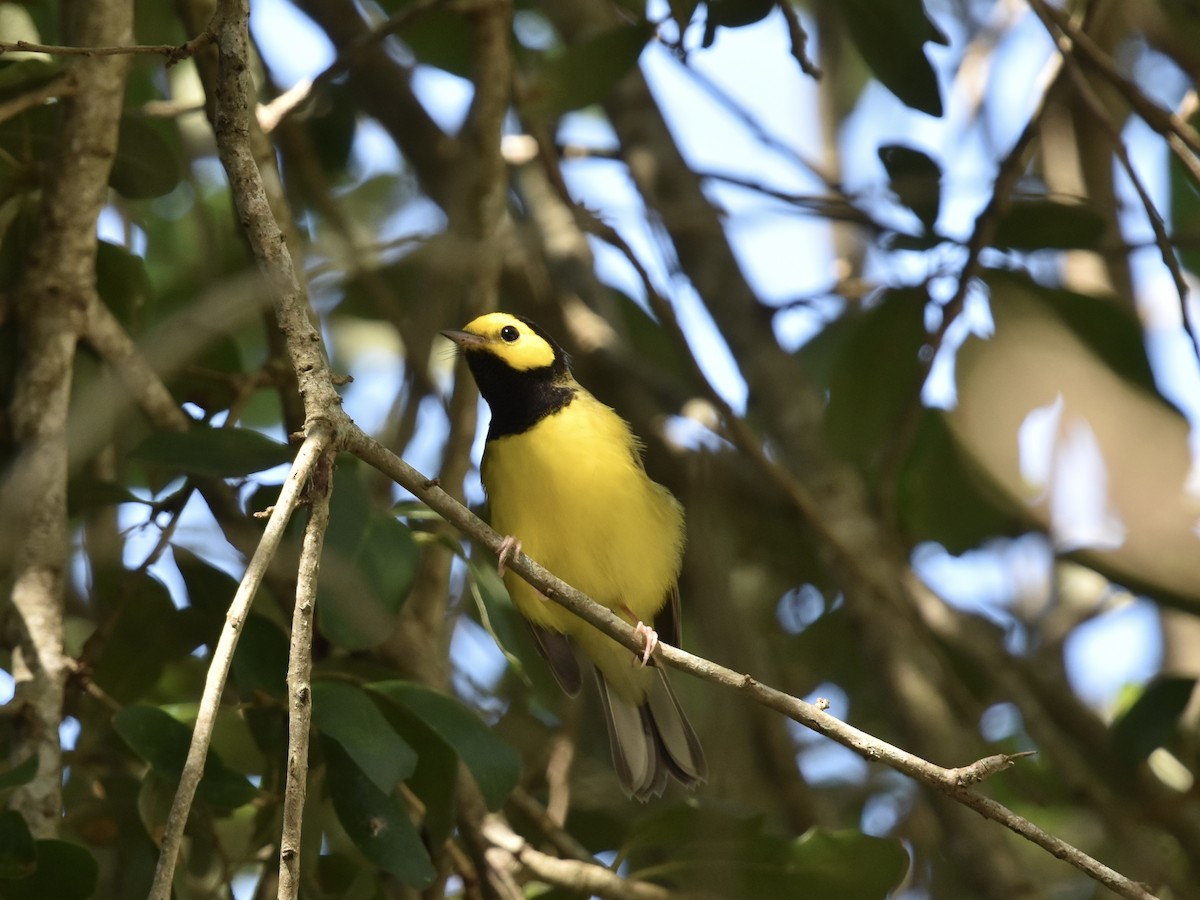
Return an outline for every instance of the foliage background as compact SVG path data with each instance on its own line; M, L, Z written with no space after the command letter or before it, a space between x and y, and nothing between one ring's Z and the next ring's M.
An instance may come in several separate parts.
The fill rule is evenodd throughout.
M960 766L997 752L1038 751L978 789L1166 898L1198 895L1200 834L1194 802L1198 571L1189 415L1196 409L1196 329L1186 326L1197 244L1196 14L1179 3L823 2L372 2L296 0L334 59L298 97L273 68L253 59L260 128L250 139L334 370L355 376L343 389L347 412L388 446L480 509L478 396L436 333L493 306L531 315L568 345L580 380L627 417L647 443L647 466L689 509L689 551L683 575L688 649L800 697L828 697L834 715L942 766ZM5 668L14 686L2 729L0 897L138 897L147 892L212 648L293 450L286 441L312 424L269 281L255 273L253 232L232 195L214 143L215 48L202 42L181 58L9 53L0 58L0 552ZM675 675L713 770L704 789L635 808L616 791L594 696L569 704L547 677L492 572L492 561L382 475L343 453L336 468L317 604L310 787L301 860L304 897L571 895L572 883L518 854L499 864L484 811L501 811L518 834L566 859L620 864L610 897L663 887L730 897L1094 897L1106 892L1084 875L948 799L711 684ZM241 637L174 885L177 897L275 894L287 746L286 671L301 529L295 522ZM203 33L214 11L203 0L0 3L0 40L83 46L180 44ZM1081 665L1078 647L1114 621L1101 664ZM256 13L254 28L269 63L281 20ZM735 43L747 69L724 81Z

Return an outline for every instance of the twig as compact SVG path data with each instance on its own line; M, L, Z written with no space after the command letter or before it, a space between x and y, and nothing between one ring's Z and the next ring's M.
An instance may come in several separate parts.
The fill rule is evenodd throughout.
M66 55L88 57L98 57L128 55L158 55L166 57L168 67L191 57L214 40L215 33L206 30L183 44L135 45L83 47L79 46L48 45L21 40L15 41L0 41L0 56L9 52L32 52L53 55Z
M584 895L598 895L619 900L680 900L684 895L651 883L624 877L597 863L575 859L563 859L545 854L533 847L497 816L491 815L484 819L481 830L484 838L496 848L509 855L537 878L552 885Z
M717 664L660 642L654 658L708 681L741 690L757 702L780 713L854 751L867 760L880 762L929 786L988 818L1001 824L1073 866L1121 896L1135 900L1154 900L1153 895L1144 887L998 803L974 792L962 782L963 772L994 772L1007 767L1018 758L1016 754L999 763L992 757L963 768L946 769L907 752L836 719L815 706ZM503 538L431 481L357 429L346 437L346 450L383 472L469 537L497 554ZM645 646L632 627L608 610L553 575L522 553L509 563L511 568L549 599L555 601L634 652Z
M238 639L259 586L283 538L286 527L300 500L306 484L333 441L333 431L327 422L317 422L312 427L293 463L253 557L248 565L226 615L226 621L213 653L199 707L188 755L166 824L154 880L149 894L150 900L169 900L174 871L183 836L183 832L197 787L201 779L221 697Z
M302 823L307 787L309 738L311 725L311 683L313 620L320 558L330 511L329 506L332 487L332 457L327 453L318 459L313 472L309 494L311 512L304 536L297 580L296 600L293 617L287 681L289 704L289 738L282 832L280 843L279 900L294 900L299 896Z
M784 17L789 33L791 54L797 61L802 71L814 79L819 80L823 77L823 73L819 66L809 57L807 51L808 35L800 22L798 13L790 0L782 0L777 4Z
M77 87L77 80L73 73L67 72L37 88L18 95L0 104L0 122L4 122L26 110L40 105L51 98L61 98L74 92Z

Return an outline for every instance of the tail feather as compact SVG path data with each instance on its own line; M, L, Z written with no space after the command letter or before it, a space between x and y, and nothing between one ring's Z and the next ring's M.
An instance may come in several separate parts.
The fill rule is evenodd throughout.
M706 764L699 740L678 702L662 669L655 668L644 703L635 706L610 687L599 668L595 670L608 729L614 766L623 788L628 795L642 801L661 795L670 774L690 789L706 779Z

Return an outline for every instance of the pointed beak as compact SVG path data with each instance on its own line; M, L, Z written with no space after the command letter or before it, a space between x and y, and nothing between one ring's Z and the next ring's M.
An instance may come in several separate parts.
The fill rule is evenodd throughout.
M485 338L463 331L446 330L441 332L442 335L456 344L464 350L482 347L489 343Z

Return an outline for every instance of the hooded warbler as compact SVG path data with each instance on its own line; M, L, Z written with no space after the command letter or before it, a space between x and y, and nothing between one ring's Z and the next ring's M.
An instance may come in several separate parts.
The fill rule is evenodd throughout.
M506 536L499 567L515 605L529 624L562 689L574 697L582 684L577 649L593 664L608 728L614 766L625 793L642 801L662 793L669 774L690 788L705 778L706 766L700 743L671 689L663 667L645 665L660 633L669 644L679 644L679 597L676 584L684 545L684 511L669 491L649 478L641 462L641 445L624 420L580 386L571 373L567 355L547 333L526 318L495 312L475 319L462 330L441 332L460 347L491 414L481 471L494 529ZM507 558L521 551L636 626L647 642L640 658L561 606L546 599L523 579L503 569Z

